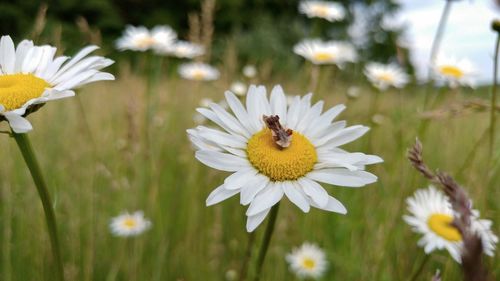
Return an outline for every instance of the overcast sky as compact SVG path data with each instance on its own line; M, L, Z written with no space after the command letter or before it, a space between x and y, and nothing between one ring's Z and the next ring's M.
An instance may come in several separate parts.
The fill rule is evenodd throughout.
M440 50L447 55L451 55L458 58L465 57L473 61L479 72L479 79L483 82L490 82L492 78L492 59L494 46L496 37L490 28L491 21L495 18L500 18L500 11L494 9L491 0L480 0L468 1L467 0L454 2L449 19L444 39ZM398 0L402 5L402 17L409 22L409 37L412 47L412 60L421 75L426 72L426 64L428 63L431 44L437 28L439 19L445 4L445 0Z

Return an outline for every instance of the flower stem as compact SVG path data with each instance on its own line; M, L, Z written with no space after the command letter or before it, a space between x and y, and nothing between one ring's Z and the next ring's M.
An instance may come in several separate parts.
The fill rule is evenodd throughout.
M248 241L247 246L241 267L239 276L239 280L242 281L246 280L246 276L248 271L248 266L252 256L252 251L255 240L255 232L252 232L248 234Z
M500 43L500 33L498 33L496 42L495 47L494 58L493 81L491 97L490 121L490 126L489 130L490 134L489 139L489 154L490 162L491 164L492 155L494 151L495 133L496 117L496 102L498 78L498 63Z
M57 233L56 220L49 193L39 165L27 134L22 134L12 133L13 136L18 146L29 169L41 200L45 215L50 239L51 247L56 269L57 280L64 281L63 266L61 258L59 243Z
M260 280L262 272L262 269L269 246L274 229L278 212L279 210L279 204L281 203L277 203L277 204L273 206L270 212L270 216L267 224L263 240L259 253L257 264L256 274L254 280L255 281L256 281Z
M430 255L428 255L426 254L420 265L413 275L411 277L409 280L412 281L418 280L418 278L421 274L423 271L423 270L429 259Z

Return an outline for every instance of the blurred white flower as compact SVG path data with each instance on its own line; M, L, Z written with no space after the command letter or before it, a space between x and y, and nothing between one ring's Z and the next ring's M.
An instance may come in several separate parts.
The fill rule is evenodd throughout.
M322 18L327 20L331 22L335 21L339 21L344 19L346 13L344 8L341 4L336 2L324 1L307 0L305 1L301 1L299 5L299 12L306 15L309 18Z
M243 75L248 78L254 78L257 74L257 70L255 66L253 65L246 65L243 69Z
M381 28L387 31L389 31L396 32L401 31L409 24L407 19L404 17L399 13L393 13L391 14L387 14L383 16L381 23Z
M174 43L177 37L176 32L170 27L165 25L161 26L157 26L150 30L142 26L137 27L128 25L126 28L121 38L116 41L116 45L117 49L122 50L144 51L153 50L157 52L161 52L166 49L171 47Z
M212 81L218 79L220 75L219 71L214 67L207 64L201 63L194 62L190 63L181 64L178 70L181 77L185 79L199 81Z
M357 54L355 48L349 43L338 41L324 41L317 39L307 39L300 42L294 46L294 52L308 60L314 64L320 65L323 64L334 64L341 67L348 62L355 62L357 58Z
M326 256L323 250L314 244L308 243L306 242L298 248L293 249L291 253L286 256L286 259L290 266L291 271L296 274L300 278L310 278L317 279L321 277L325 272L327 268L327 263Z
M0 121L5 118L15 133L25 133L32 130L32 125L25 117L29 114L30 110L51 101L75 96L74 89L93 82L105 80L114 80L114 76L109 73L99 71L115 62L111 60L100 56L89 56L89 54L98 49L98 46L88 46L84 48L71 58L64 56L54 57L57 52L56 48L48 45L38 46L34 45L32 41L24 40L20 42L16 48L10 36L2 36L0 40Z
M449 85L451 87L457 87L461 85L473 87L475 84L475 78L477 72L473 64L467 59L457 59L452 57L442 56L438 56L433 65L433 71L437 80L444 83Z
M361 93L361 91L360 87L354 86L350 86L347 90L347 96L352 99L355 99L359 97Z
M247 88L246 84L242 83L244 82L236 81L231 84L230 89L233 93L239 96L243 96L246 94Z
M164 49L159 51L159 53L163 54L170 55L180 58L185 58L192 59L196 57L201 56L205 53L204 48L204 47L198 44L193 43L186 41L178 41Z
M127 237L132 236L136 236L142 233L147 230L151 227L151 223L149 220L145 219L144 215L142 211L137 211L131 214L125 213L120 215L112 219L110 225L110 229L113 235L118 236Z
M407 84L409 80L408 76L402 68L395 64L387 64L373 63L369 63L365 68L364 73L372 84L377 88L383 91L388 89L389 87L402 88Z
M428 254L436 250L446 249L455 260L460 263L463 244L462 237L459 231L452 224L454 217L454 212L448 199L445 194L432 186L427 189L421 189L416 191L414 195L406 200L410 214L404 216L404 220L412 227L413 231L424 235L418 242L419 246L424 248L425 253ZM471 219L471 224L472 228L481 238L485 254L493 257L498 237L491 231L492 222L488 220L479 219L479 212L473 209L473 215Z

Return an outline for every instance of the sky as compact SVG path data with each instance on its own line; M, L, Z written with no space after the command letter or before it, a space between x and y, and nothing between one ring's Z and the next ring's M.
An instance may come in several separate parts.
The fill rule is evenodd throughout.
M479 83L490 83L492 79L493 55L496 35L490 28L491 23L494 18L500 19L500 10L495 10L491 0L465 0L453 2L446 30L441 47L441 53L457 58L467 58L473 62L477 70L477 78ZM411 43L412 60L420 77L424 77L426 72L432 43L445 2L444 0L399 0L402 6L401 15L402 19L408 22L408 38Z

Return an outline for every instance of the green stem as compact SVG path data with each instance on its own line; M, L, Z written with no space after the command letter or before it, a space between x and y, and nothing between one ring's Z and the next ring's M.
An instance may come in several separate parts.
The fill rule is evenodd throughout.
M492 155L494 150L495 135L496 113L496 102L498 78L498 63L500 43L500 32L497 36L495 47L494 63L493 76L493 83L491 97L490 121L490 126L489 130L490 134L489 139L489 152L488 156L491 164Z
M412 274L411 278L408 280L413 281L417 280L419 276L420 276L423 271L423 270L429 259L430 255L428 255L426 254L420 265L413 275Z
M12 133L13 136L18 146L29 169L41 200L45 215L50 239L51 247L56 269L57 280L64 281L63 266L60 253L60 248L57 234L56 219L53 208L51 204L51 201L47 186L44 180L42 173L31 144L27 135L28 134L22 134Z
M274 206L273 206L270 212L270 216L267 224L263 240L260 250L257 263L256 275L255 276L254 281L256 281L260 280L262 272L262 270L265 259L269 246L274 229L278 212L279 210L279 204L281 203L278 203Z
M239 278L240 281L242 281L246 280L246 276L248 271L248 266L252 256L252 251L255 240L255 232L252 232L248 234L248 239L247 248L245 254L240 271Z

